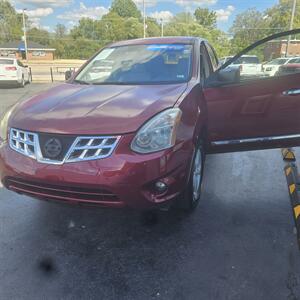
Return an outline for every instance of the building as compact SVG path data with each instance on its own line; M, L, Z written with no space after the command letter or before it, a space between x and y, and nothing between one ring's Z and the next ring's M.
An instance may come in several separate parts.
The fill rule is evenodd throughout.
M264 51L265 60L269 60L280 57L291 56L300 56L300 40L291 40L287 50L287 40L272 40L267 43L265 48Z
M28 56L28 60L52 60L54 59L54 55L55 49L42 45L38 43L29 41L27 44ZM14 57L20 59L25 59L26 55L25 54L25 47L24 42L16 41L13 41L1 44L0 45L0 57L5 57L9 56L10 57Z

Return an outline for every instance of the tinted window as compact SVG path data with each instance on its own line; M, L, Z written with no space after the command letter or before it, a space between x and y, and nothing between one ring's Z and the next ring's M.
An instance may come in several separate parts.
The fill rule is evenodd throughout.
M107 48L101 51L80 73L75 80L83 81L92 84L150 84L173 83L185 82L189 80L191 71L192 53L193 46L186 44L152 44L148 45L135 45Z
M14 61L9 59L0 59L0 65L13 65Z
M203 83L203 80L209 77L211 73L211 68L209 62L209 57L207 53L206 49L203 44L201 47L200 54L200 69L201 75L200 73L201 78L200 78Z
M210 46L211 45L207 45L207 50L212 64L213 70L216 70L218 67L218 60L213 50Z
M277 37L275 39L267 40L261 43L258 41L255 47L250 49L249 51L245 52L241 56L234 60L233 64L239 67L240 75L240 81L259 80L270 80L272 77L285 76L292 74L300 73L300 57L298 54L299 50L298 47L292 46L293 43L288 44L289 36L287 33L285 36ZM293 36L293 40L297 41L300 39L300 35Z
M300 58L296 58L298 59L291 59L288 63L288 64L295 63L300 63Z

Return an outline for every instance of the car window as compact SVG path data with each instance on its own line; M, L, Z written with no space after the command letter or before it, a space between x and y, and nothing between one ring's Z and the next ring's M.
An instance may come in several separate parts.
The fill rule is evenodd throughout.
M294 58L296 59L292 59L288 61L288 64L295 63L300 63L300 58Z
M92 84L159 84L187 82L190 78L191 74L192 60L193 45L189 44L146 44L142 45L130 45L107 48L104 49L97 55L91 61L79 74L75 79Z
M277 58L279 59L275 59L271 61L266 63L266 65L282 65L286 63L289 59L285 58Z
M13 65L14 63L14 61L10 59L0 59L0 65Z
M300 56L297 57L298 48L292 42L300 39L300 34L298 34L292 36L293 40L290 39L289 35L274 38L273 40L267 40L246 52L241 56L235 59L231 64L232 65L239 66L240 78L241 81L262 80L277 76L284 76L300 72ZM224 68L226 68L225 64Z
M207 51L212 65L214 72L218 67L219 63L215 53L214 51L209 44L206 44Z
M207 78L211 75L212 71L212 69L210 63L210 59L206 49L203 43L200 49L200 75L202 83L203 81L203 80Z

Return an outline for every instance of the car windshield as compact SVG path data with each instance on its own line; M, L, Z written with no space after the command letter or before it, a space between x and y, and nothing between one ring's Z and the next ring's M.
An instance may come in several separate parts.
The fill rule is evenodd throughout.
M259 64L259 60L258 57L254 56L243 56L239 58L232 63L234 64Z
M75 82L94 84L151 84L174 83L186 82L190 79L192 55L192 45L186 44L152 44L148 45L132 45L108 48L104 49L90 61L86 67L76 76Z
M292 59L288 62L289 64L296 63L300 63L300 58L295 58L297 59Z
M13 60L7 59L0 59L0 65L12 65L13 64Z
M279 58L275 59L265 64L268 65L282 65L288 61L288 59L282 58Z

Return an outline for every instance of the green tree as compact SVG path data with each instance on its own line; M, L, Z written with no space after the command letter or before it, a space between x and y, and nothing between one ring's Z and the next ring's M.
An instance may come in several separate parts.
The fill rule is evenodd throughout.
M131 17L140 19L141 18L141 14L136 5L132 0L113 0L110 11L117 14L121 17L125 18L129 18Z
M27 32L27 37L28 41L33 41L43 45L49 45L50 41L50 36L48 31L43 29L41 29L34 27L35 28L30 28Z
M232 34L233 38L231 42L232 46L232 52L236 53L241 50L262 38L268 35L269 31L269 26L267 18L264 18L264 14L255 9L247 9L246 11L237 15L230 30L231 35Z
M265 11L265 18L270 21L269 22L270 28L272 28L272 33L288 30L290 25L291 16L292 12L293 2L292 0L279 0L279 3L270 8ZM296 11L294 21L294 28L299 28L300 26L300 5L296 6Z
M290 26L291 16L292 15L293 1L291 0L279 0L279 3L270 8L265 11L265 18L268 22L270 30L269 31L270 34L279 32L289 30ZM300 28L300 7L299 2L297 6L296 5L296 10L293 24L293 28ZM291 37L294 38L299 39L300 35L299 35Z
M67 34L67 29L65 25L61 24L57 24L55 28L55 37L58 38L64 38Z
M147 37L157 37L161 35L161 30L160 26L154 18L147 17L146 22L147 27L146 34L147 32Z
M94 39L96 40L98 36L98 32L97 30L98 26L97 25L99 21L96 21L92 19L88 18L82 18L81 20L80 18L78 25L72 28L70 32L70 35L75 39L81 38L90 39Z
M169 36L193 36L207 39L211 45L215 48L219 57L221 57L229 54L230 50L230 43L227 37L221 30L215 29L210 29L206 28L195 21L190 20L186 23L182 23L177 22L176 16L170 23L166 25L165 30L165 34ZM182 14L179 15L182 16Z
M206 28L216 28L217 20L216 12L214 11L210 11L209 9L205 8L200 8L200 7L195 10L194 15L196 19L197 22L201 25Z
M22 31L22 15L17 13L12 5L8 1L4 0L0 0L0 42L14 40L20 40L23 34Z
M177 14L172 18L171 22L176 23L194 23L195 20L193 15L189 12L182 12Z

